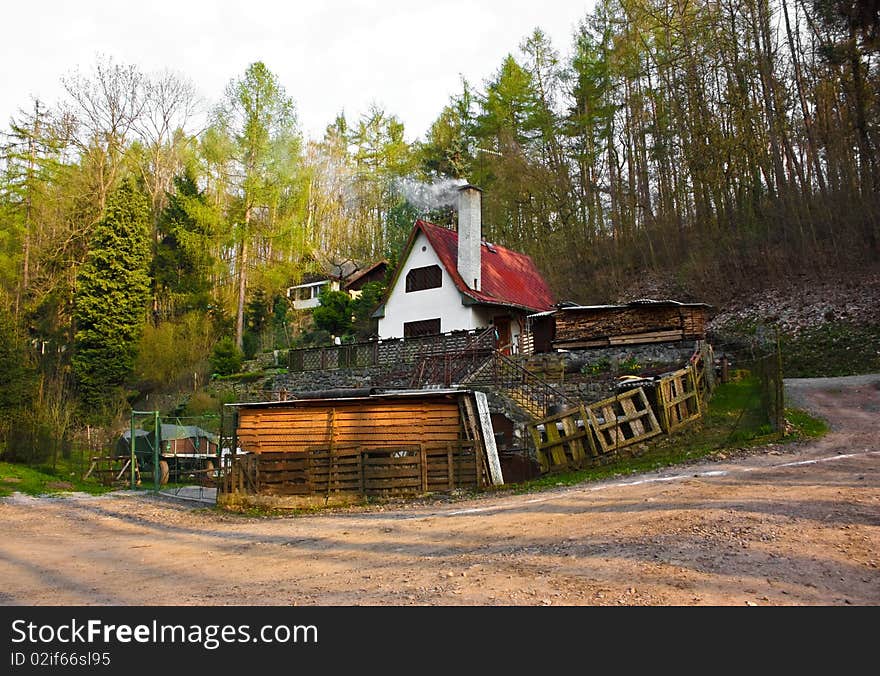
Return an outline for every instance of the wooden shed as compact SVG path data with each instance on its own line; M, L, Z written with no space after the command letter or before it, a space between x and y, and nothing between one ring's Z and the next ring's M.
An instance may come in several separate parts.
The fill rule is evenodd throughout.
M350 501L369 496L407 495L464 488L479 488L503 482L484 393L461 390L428 390L394 391L356 390L320 393L286 401L232 404L236 417L236 444L241 453L231 456L220 493L228 496L270 496L303 499L317 498Z
M705 325L709 306L702 303L683 303L672 300L652 300L644 299L621 305L570 306L559 308L552 313L552 327L547 326L549 320L546 315L538 317L535 325L541 327L544 334L552 330L551 347L558 349L589 348L701 339L705 338ZM546 338L541 344L546 345Z

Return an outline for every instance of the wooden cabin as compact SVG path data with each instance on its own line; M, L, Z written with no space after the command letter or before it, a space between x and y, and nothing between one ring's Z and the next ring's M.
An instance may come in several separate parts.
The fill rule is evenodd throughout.
M220 493L305 497L349 497L404 495L465 488L481 488L502 481L485 393L460 390L377 391L368 389L320 393L286 401L231 404L236 414L236 445L245 454L235 456Z
M623 305L563 306L553 311L536 314L530 318L535 352L546 352L555 349L579 349L703 339L709 306L702 303L683 303L672 300L639 300Z

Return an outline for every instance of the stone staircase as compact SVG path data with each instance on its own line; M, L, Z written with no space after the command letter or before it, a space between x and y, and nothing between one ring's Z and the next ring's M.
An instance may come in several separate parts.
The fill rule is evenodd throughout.
M547 416L551 407L556 406L567 408L578 406L580 402L572 398L524 368L508 356L496 351L480 365L460 381L460 385L481 388L488 388L512 402L533 420L539 420Z

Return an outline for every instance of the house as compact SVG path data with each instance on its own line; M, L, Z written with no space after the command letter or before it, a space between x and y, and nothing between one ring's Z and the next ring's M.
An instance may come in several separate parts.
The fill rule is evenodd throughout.
M339 291L346 280L358 270L357 264L349 260L339 263L331 263L321 264L315 263L321 272L314 272L304 275L300 284L292 286L287 289L287 296L292 302L294 309L299 310L307 310L319 306L319 294L324 290Z
M351 274L345 281L342 286L342 290L346 291L353 300L359 297L364 286L369 283L374 282L382 282L385 278L388 268L388 260L381 260Z
M703 303L684 303L673 300L642 299L619 305L598 305L586 306L563 304L553 311L537 313L529 318L529 326L535 353L550 352L556 349L580 349L704 339L707 313L711 307Z
M530 314L552 309L554 300L548 285L530 257L484 241L481 235L481 190L466 184L459 189L458 227L456 231L421 220L417 220L401 255L401 261L389 286L385 301L375 314L379 320L378 331L380 338L405 338L495 326L498 347L508 353L517 350L518 342L526 327L526 317Z
M388 262L382 259L368 266L363 267L355 261L347 260L341 263L332 263L325 266L325 270L320 273L312 273L304 276L300 284L292 286L287 289L287 296L296 310L308 310L318 306L320 293L326 289L330 291L345 291L353 298L357 298L365 284L374 281L382 281L387 271Z

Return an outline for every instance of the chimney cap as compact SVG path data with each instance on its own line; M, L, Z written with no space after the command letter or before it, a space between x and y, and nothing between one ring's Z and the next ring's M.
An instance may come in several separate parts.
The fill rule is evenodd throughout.
M458 191L461 192L467 190L475 190L482 193L483 191L479 186L468 183L458 187Z

